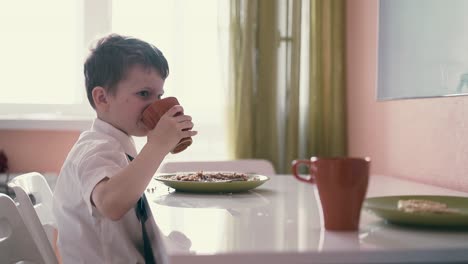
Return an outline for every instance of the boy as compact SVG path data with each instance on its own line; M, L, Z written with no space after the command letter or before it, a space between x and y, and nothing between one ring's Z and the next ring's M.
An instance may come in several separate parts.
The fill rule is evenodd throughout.
M169 72L167 61L161 52L154 46L138 39L112 34L99 41L85 62L84 69L87 97L97 115L90 130L83 132L73 147L63 165L54 192L54 212L59 232L58 245L63 263L145 263L144 245L141 225L135 211L136 205L163 159L182 138L193 136L198 132L191 130L193 124L190 116L184 114L174 117L176 113L183 112L183 108L179 105L173 107L163 116L154 129L150 130L142 123L142 113L147 106L162 98L164 82ZM147 136L147 142L138 155L131 136Z

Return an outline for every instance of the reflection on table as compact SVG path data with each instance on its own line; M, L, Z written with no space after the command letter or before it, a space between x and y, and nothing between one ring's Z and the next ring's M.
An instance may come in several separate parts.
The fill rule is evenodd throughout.
M362 210L360 228L358 232L334 232L326 231L322 228L316 195L315 186L299 182L290 175L277 175L261 186L248 192L227 194L196 194L177 192L155 181L151 187L157 189L146 193L155 223L155 231L160 240L157 246L163 256L163 262L174 263L341 263L386 263L390 260L403 263L412 261L422 263L430 261L438 261L444 263L459 261L468 261L468 230L453 230L418 228L413 228L388 224L371 214ZM435 194L468 196L468 194L394 178L374 175L370 181L367 197L390 195L417 194Z

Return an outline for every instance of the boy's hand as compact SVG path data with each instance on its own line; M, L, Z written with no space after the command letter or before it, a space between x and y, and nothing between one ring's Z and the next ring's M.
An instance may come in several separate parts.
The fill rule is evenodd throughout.
M149 132L147 138L149 144L156 143L161 147L167 152L171 151L182 138L189 137L196 135L197 131L190 130L194 127L191 116L185 115L183 113L183 107L179 105L175 105L164 114L156 125L154 129Z

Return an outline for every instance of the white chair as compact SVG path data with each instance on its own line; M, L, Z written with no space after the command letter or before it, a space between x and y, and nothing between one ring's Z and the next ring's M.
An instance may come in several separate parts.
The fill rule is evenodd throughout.
M14 201L8 196L0 192L0 257L1 263L15 263L19 262L28 263L37 263L41 264L52 263L43 258L41 253L19 211Z
M161 165L158 172L163 173L187 172L194 171L231 171L247 173L252 173L264 175L271 176L276 174L275 170L271 162L263 159L242 159L240 160L214 161L189 161L185 162L169 161Z
M16 197L15 199L18 204L18 209L41 253L48 263L58 263L57 258L53 249L55 246L55 240L54 235L56 228L56 223L52 211L52 200L53 194L46 180L40 173L34 172L20 175L12 179L7 185L14 190ZM35 205L32 204L31 199L33 199Z

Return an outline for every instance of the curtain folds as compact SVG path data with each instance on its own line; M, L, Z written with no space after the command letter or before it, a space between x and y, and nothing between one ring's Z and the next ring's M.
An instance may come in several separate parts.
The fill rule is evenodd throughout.
M291 161L300 157L300 145L303 144L301 137L301 130L305 128L301 123L300 95L301 97L300 89L301 77L300 73L301 57L301 41L302 37L301 30L301 23L302 17L301 12L302 4L302 0L295 0L292 5L291 34L290 51L291 57L291 61L289 69L287 69L290 80L287 90L286 103L286 112L284 116L286 126L285 129L284 155L277 169L282 172L286 171L291 166Z
M256 103L254 98L256 86L255 81L256 68L255 55L256 45L255 28L257 17L257 1L253 0L249 1L233 0L230 6L230 32L229 59L230 65L228 101L228 121L229 145L230 153L233 158L254 158L255 141L254 136L256 114L255 107Z
M309 74L310 78L309 91L309 139L307 143L307 152L309 155L324 156L341 156L346 155L346 131L345 56L345 2L342 0L310 0L310 43L309 47L310 55L310 61Z
M230 123L230 149L234 158L262 158L272 161L275 165L279 162L277 156L278 150L277 118L276 105L277 98L276 85L276 50L278 38L277 31L270 26L276 24L276 5L272 5L269 0L232 0L231 5L230 70L230 102L228 111Z
M233 158L261 158L271 160L279 173L289 173L291 160L316 156L346 156L345 53L345 0L235 0L231 0L230 33L230 48L229 111L230 150ZM286 32L281 32L279 24L286 20ZM287 8L278 8L283 4L287 1ZM285 48L279 48L281 43L286 43ZM287 13L281 13L285 9Z

